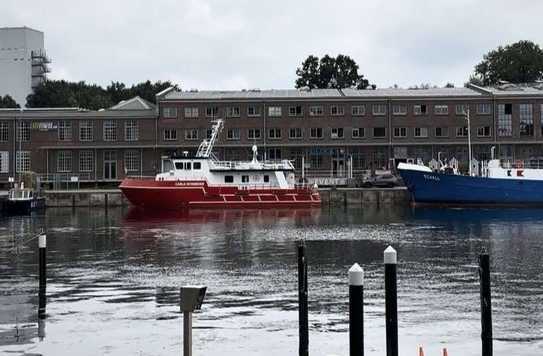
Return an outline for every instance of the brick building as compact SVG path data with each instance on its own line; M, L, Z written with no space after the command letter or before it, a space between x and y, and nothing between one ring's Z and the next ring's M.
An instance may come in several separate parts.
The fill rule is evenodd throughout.
M397 162L420 159L427 162L441 152L443 157L467 161L467 122L464 114L469 108L473 155L478 160L489 159L491 146L495 146L498 156L508 160L525 159L540 160L543 156L543 85L504 85L485 89L474 85L466 88L399 89L356 90L350 89L210 91L176 91L170 88L157 95L158 107L137 97L105 110L93 111L74 109L0 109L0 182L6 182L20 171L35 171L46 181L64 181L78 176L79 181L94 182L118 181L126 175L153 175L159 171L161 156L183 151L195 151L199 144L209 133L210 120L223 118L226 124L215 150L219 158L228 160L247 159L251 157L251 145L256 144L262 157L269 159L292 159L300 171L304 161L306 175L342 177L371 169L394 166Z

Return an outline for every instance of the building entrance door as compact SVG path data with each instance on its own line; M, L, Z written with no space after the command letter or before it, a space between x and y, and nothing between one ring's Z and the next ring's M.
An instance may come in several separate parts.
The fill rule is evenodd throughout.
M104 180L116 180L117 178L117 162L116 151L104 151Z
M345 159L343 158L332 158L332 175L335 177L344 177L345 175Z

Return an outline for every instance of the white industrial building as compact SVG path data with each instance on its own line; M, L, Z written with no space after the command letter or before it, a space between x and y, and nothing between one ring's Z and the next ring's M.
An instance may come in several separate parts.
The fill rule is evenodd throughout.
M46 75L49 71L48 64L50 61L46 55L44 47L44 33L27 27L5 27L0 29L0 97L8 94L12 97L23 107L26 103L26 98L38 84L45 80Z

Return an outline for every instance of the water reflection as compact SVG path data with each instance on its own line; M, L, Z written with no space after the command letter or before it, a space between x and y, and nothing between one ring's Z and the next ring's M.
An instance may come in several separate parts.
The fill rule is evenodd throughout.
M207 284L208 288L204 312L198 316L202 352L215 350L220 344L225 354L239 354L239 350L260 350L259 354L291 354L296 348L296 280L295 243L299 238L307 241L309 266L311 342L323 353L345 354L348 346L345 339L347 316L346 271L354 261L363 264L366 274L365 293L369 355L382 352L383 291L382 251L391 242L397 248L400 262L399 277L400 344L412 348L422 339L438 346L445 343L461 350L461 355L475 355L479 353L478 284L476 269L477 254L488 249L492 257L495 336L506 344L496 346L497 350L505 350L517 340L530 341L516 346L525 355L540 355L543 290L541 258L543 247L541 240L543 210L414 209L397 207L383 207L379 209L227 210L193 210L164 215L140 210L49 209L46 215L5 219L0 227L0 351L27 352L30 344L41 349L44 354L103 353L104 344L112 354L164 354L178 349L169 341L179 335L179 286L186 284ZM31 233L43 228L48 231L48 333L42 344L36 344L42 334L37 323L37 242L17 244L18 236ZM148 345L120 332L128 325L137 338L145 338L145 331L154 334L157 342ZM68 334L76 341L72 348L51 351L51 345L62 343ZM93 345L87 342L88 329L94 333ZM27 337L14 337L24 329ZM274 342L263 351L261 345ZM330 333L342 336L335 339Z

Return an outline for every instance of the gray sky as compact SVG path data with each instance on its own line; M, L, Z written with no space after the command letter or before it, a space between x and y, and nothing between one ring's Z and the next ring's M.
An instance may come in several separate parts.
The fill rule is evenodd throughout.
M107 0L80 1L75 0L0 0L0 26L28 26L45 32L46 49L53 60L51 78L84 81L106 85L113 80L130 84L145 80L172 80L186 89L290 88L294 86L296 68L310 54L348 54L359 64L361 73L380 88L397 84L404 87L427 82L441 86L449 81L461 86L485 53L499 45L525 39L537 42L543 35L541 20L543 1L533 0L506 1L502 0L389 0L383 1L347 0L278 0L270 1L248 0Z

